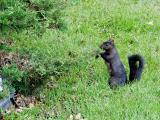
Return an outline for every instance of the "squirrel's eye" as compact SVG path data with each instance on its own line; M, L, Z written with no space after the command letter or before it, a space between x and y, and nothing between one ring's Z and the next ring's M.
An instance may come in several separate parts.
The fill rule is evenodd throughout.
M108 44L109 45L111 45L110 41Z

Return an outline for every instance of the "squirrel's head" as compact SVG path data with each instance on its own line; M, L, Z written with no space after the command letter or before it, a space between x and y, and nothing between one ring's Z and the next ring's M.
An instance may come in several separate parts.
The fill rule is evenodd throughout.
M114 40L110 39L108 41L104 42L100 45L100 48L104 50L111 50L114 46Z

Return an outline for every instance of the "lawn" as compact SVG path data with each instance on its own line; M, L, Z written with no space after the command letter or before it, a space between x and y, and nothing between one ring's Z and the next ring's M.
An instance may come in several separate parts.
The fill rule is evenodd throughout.
M45 64L49 61L59 61L61 67L57 74L60 74L59 78L52 75L46 78L53 86L50 90L46 84L43 85L34 92L39 91L41 92L39 94L45 98L44 102L40 103L31 109L27 109L20 113L16 114L6 115L6 119L15 120L61 120L66 120L71 116L79 113L85 118L89 120L156 120L160 119L160 81L159 77L160 59L160 22L159 24L160 16L160 4L159 0L68 0L67 5L62 11L62 15L60 19L66 25L60 29L46 29L41 36L36 36L32 31L22 30L18 32L12 32L8 35L1 35L6 38L9 37L15 41L14 47L21 53L29 53L33 65ZM101 58L95 59L96 54L99 50L99 46L101 43L110 38L114 38L116 46L120 55L121 59L124 64L128 75L129 73L129 69L127 56L136 53L141 54L145 60L145 68L141 80L132 84L127 85L116 90L112 90L109 88L108 81L109 76L106 65ZM54 65L47 63L49 64L47 68L52 71L56 71ZM41 67L40 71L46 73L46 68Z

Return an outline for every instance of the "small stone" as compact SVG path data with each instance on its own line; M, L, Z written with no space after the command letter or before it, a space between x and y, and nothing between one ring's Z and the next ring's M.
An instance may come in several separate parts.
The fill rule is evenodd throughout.
M23 111L20 107L19 109L16 109L16 112L19 113Z
M148 25L153 26L154 25L153 21L151 21L147 23Z
M75 114L75 119L78 120L82 119L81 118L81 114L79 112L76 116Z
M34 104L33 103L29 103L29 108L35 107L34 106Z
M73 120L73 115L70 115L68 119L66 120Z

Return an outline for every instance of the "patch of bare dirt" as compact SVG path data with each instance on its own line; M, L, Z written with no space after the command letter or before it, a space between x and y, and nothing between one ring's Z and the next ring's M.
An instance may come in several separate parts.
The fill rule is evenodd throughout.
M37 102L41 102L38 100L40 99L34 96L25 96L21 94L17 94L17 96L16 94L14 98L15 100L16 112L20 112L24 110L23 109L27 108L31 108L35 106L37 104L39 103Z
M3 68L4 66L8 66L12 64L16 64L20 70L27 70L32 68L27 57L26 56L22 57L18 54L13 52L8 53L4 51L0 51L0 67Z

